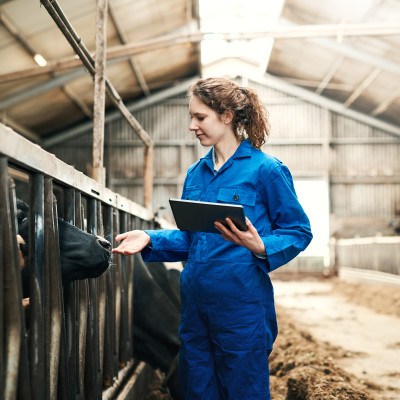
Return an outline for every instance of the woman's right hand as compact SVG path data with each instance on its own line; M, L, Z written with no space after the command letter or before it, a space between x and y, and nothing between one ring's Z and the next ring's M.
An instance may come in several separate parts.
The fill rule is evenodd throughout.
M116 248L112 249L112 253L118 253L124 255L131 255L139 252L143 250L147 246L151 243L151 239L149 235L145 232L140 230L131 231L117 235L115 239L117 241L124 241Z

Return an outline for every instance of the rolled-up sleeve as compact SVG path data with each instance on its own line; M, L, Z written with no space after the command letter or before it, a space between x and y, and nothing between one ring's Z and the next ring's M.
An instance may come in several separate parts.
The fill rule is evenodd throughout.
M307 216L299 202L295 191L291 174L285 165L278 165L268 175L260 178L260 183L263 201L264 201L269 213L271 224L271 234L261 237L265 246L270 271L271 271L289 262L308 246L312 239L310 222Z

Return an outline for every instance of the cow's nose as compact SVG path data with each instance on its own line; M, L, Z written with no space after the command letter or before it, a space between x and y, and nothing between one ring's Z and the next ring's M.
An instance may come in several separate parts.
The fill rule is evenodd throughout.
M112 247L110 242L103 238L98 237L97 239L100 245L107 250L109 250L110 251Z

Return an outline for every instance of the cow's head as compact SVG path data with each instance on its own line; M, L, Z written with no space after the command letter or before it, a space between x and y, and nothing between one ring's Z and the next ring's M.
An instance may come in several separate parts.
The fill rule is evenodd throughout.
M99 276L108 269L111 259L111 244L105 239L101 237L89 234L58 218L59 240L62 282L64 284L77 280L89 278L94 278ZM20 246L20 260L23 276L23 281L27 279L27 263L28 251L29 229L29 206L21 200L17 200L18 241ZM27 282L23 282L24 287Z

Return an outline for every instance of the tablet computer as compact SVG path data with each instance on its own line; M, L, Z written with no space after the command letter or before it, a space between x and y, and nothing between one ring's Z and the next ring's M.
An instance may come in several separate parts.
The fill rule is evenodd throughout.
M214 220L222 223L226 226L225 218L230 218L240 230L245 231L248 229L246 224L244 210L242 205L229 204L223 203L217 203L177 199L169 199L170 204L177 226L180 230L191 231L196 231L214 233L220 233L214 226Z

